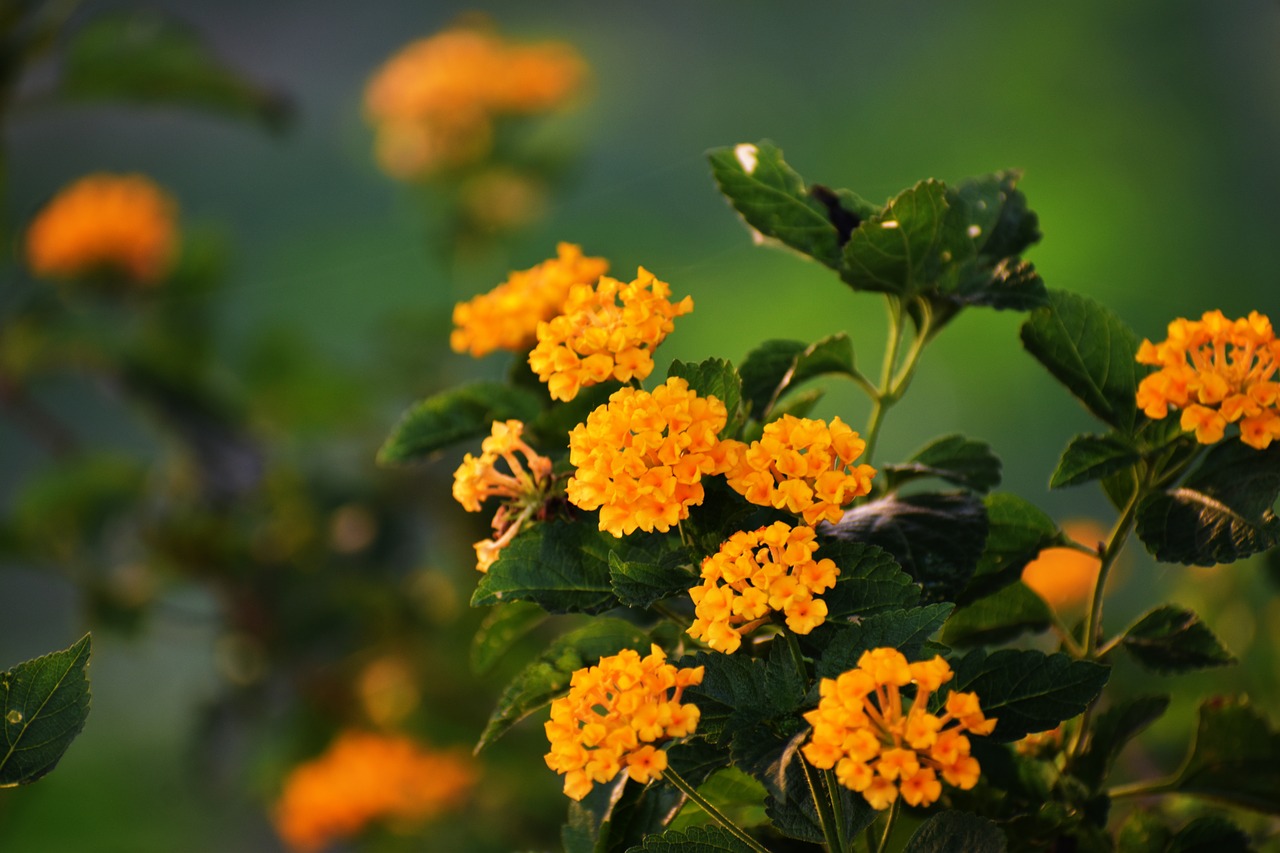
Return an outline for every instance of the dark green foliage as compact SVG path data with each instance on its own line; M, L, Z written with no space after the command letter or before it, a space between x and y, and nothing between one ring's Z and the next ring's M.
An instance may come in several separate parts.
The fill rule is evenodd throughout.
M943 811L932 816L915 831L904 849L904 853L1003 853L1008 848L1005 836L995 824L976 815L955 811Z
M912 480L928 477L937 478L976 492L986 492L999 485L1001 478L1001 462L986 443L969 439L961 435L949 435L936 440L917 452L906 463L885 465L880 469L891 491Z
M833 559L840 572L835 586L822 595L827 605L829 622L839 622L853 616L862 616L912 606L920 599L920 589L902 569L888 552L877 546L864 543L835 540L821 544L816 557Z
M1074 437L1064 452L1050 480L1050 488L1058 488L1076 485L1109 476L1130 467L1142 457L1128 440L1116 433L1101 436L1083 435Z
M972 579L957 601L963 605L993 593L1017 581L1026 565L1037 557L1041 550L1066 544L1068 540L1053 521L1041 510L1019 497L1005 493L992 493L983 500L989 527L983 551Z
M1052 620L1052 612L1043 599L1023 583L1017 581L993 594L979 599L966 607L960 608L948 622L941 640L952 646L996 643L1006 641L1026 632L1041 632L1048 628Z
M91 650L91 637L87 635L69 648L23 662L0 674L0 788L32 783L52 771L84 726L90 709L90 688L87 672Z
M541 400L530 391L492 382L478 382L439 393L420 402L406 411L378 453L378 464L389 465L417 460L456 442L488 436L494 421L510 419L531 421L541 409Z
M883 612L863 618L859 622L845 625L834 625L822 635L824 648L817 663L816 674L822 678L834 678L847 671L856 667L863 652L879 647L891 647L899 650L909 659L917 659L926 640L939 631L955 606L948 603L938 603L921 607Z
M546 611L531 603L514 601L507 604L494 606L485 617L473 638L470 651L470 660L473 671L478 674L486 673L507 654L515 644L548 619Z
M1129 742L1163 714L1169 705L1170 697L1163 695L1138 697L1116 704L1097 717L1092 727L1087 745L1083 751L1069 763L1069 772L1085 784L1096 790L1107 777L1114 762L1121 751Z
M750 847L719 826L706 826L704 827L691 827L682 831L670 831L647 837L641 845L629 849L626 853L751 853Z
M540 524L520 533L501 553L498 559L481 579L472 597L473 607L520 600L533 602L554 613L580 612L599 613L617 606L618 602L613 592L608 558L618 546L618 540L597 530L589 520L580 520L573 522L557 521ZM636 556L642 558L651 554L637 549Z
M1170 674L1192 670L1233 664L1236 660L1195 613L1170 605L1164 605L1150 611L1124 633L1122 646L1142 665L1157 672Z
M663 556L659 562L624 562L614 551L609 554L610 583L614 593L621 603L630 607L648 607L655 602L687 591L698 579L690 563L689 555L682 551L673 551Z
M1109 668L1092 662L1074 660L1062 653L1047 655L1039 651L1003 649L990 653L975 649L954 664L955 677L940 693L940 699L948 690L974 692L978 695L985 716L999 720L991 738L1001 741L1013 741L1033 732L1045 731L1081 713L1087 705L1096 699L1109 676Z
M831 374L856 376L852 344L846 334L840 333L807 345L800 341L782 340L768 340L747 354L740 369L743 399L748 404L750 416L759 421L768 421L779 401L807 380L823 375Z
M1275 795L1280 789L1280 733L1272 727L1266 716L1243 697L1217 697L1201 703L1195 740L1181 769L1167 785L1168 789L1271 814L1280 814L1280 798Z

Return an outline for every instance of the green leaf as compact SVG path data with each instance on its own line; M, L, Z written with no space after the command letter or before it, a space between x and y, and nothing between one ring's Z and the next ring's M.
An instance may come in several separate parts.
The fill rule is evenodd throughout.
M1046 306L1036 309L1022 326L1021 335L1024 347L1097 417L1125 433L1132 433L1138 418L1136 395L1138 367L1135 357L1140 342L1136 334L1109 309L1084 295L1050 289Z
M1082 435L1073 438L1064 452L1050 480L1050 487L1055 489L1079 484L1109 476L1130 467L1140 460L1141 455L1132 444L1116 433L1102 436Z
M626 853L751 853L751 848L720 826L706 826L704 827L691 827L685 830L674 830L648 836L641 845L630 848Z
M853 232L843 251L841 273L843 280L856 290L868 290L909 297L934 286L944 254L960 248L946 241L949 235L943 227L948 214L947 187L939 181L926 180L899 194L879 213L871 217ZM967 247L972 254L972 242Z
M926 599L953 601L968 584L976 568L988 534L987 514L982 501L972 495L923 493L903 497L892 495L854 507L836 524L822 524L819 529L839 539L876 545L888 551L905 571L922 586Z
M1280 798L1275 797L1280 788L1280 733L1273 729L1266 717L1243 697L1210 698L1201 704L1195 740L1180 771L1164 788L1271 814L1280 814Z
M1251 843L1248 835L1226 818L1216 815L1206 815L1193 820L1180 830L1172 839L1167 848L1167 853L1250 853L1255 849Z
M1160 561L1199 565L1229 563L1280 545L1280 523L1272 508L1280 492L1280 444L1259 452L1238 441L1227 441L1214 446L1181 485L1146 496L1138 506L1136 532L1151 553Z
M657 601L686 592L697 579L688 566L689 554L676 550L667 555L659 562L623 561L614 551L608 555L611 586L620 603L630 607L647 608Z
M953 691L976 692L985 716L999 720L991 736L994 740L1007 742L1019 739L1027 734L1051 729L1064 720L1077 716L1097 697L1109 676L1110 668L1091 662L1074 660L1062 653L1047 655L1039 651L1003 649L989 654L982 650L971 651L954 666L955 676L948 686Z
M948 645L956 646L1003 643L1025 632L1038 633L1047 629L1052 621L1052 611L1042 598L1019 580L989 596L984 597L958 610L948 622L941 640Z
M527 439L533 446L564 450L567 446L567 435L578 425L585 422L590 414L597 408L607 404L610 396L621 388L622 384L613 380L582 388L572 401L557 402L545 409L530 422L526 431ZM539 386L538 394L544 393Z
M20 663L10 670L0 674L0 727L4 736L0 740L0 788L34 782L51 771L83 728L89 712L90 688L87 669L91 652L91 637L87 634L70 648Z
M698 793L744 830L760 825L768 821L764 809L765 788L760 782L736 767L728 767L718 771L698 787ZM670 826L671 830L678 831L697 826L710 824L713 818L696 803L688 800Z
M416 460L458 441L486 436L490 433L493 422L510 419L529 421L538 415L541 405L539 398L531 392L494 382L478 382L446 391L419 402L406 411L378 453L377 460L380 465L392 465Z
M153 13L129 12L99 16L74 34L65 51L58 94L71 100L122 100L140 103L185 106L258 121L273 130L282 130L292 116L291 107L286 97L252 82L218 60L196 32L174 20Z
M724 403L727 411L727 423L721 434L728 435L734 432L742 420L739 411L742 398L742 381L732 363L723 359L711 358L696 364L674 361L668 371L668 377L682 377L700 397L712 396Z
M472 670L478 675L486 673L509 652L516 643L549 618L544 610L531 603L514 601L507 604L493 607L481 622L471 643L470 660Z
M1170 697L1163 695L1151 695L1125 700L1113 706L1098 716L1093 726L1085 749L1070 764L1068 771L1091 789L1097 789L1107 777L1116 758L1129 742L1163 714L1169 705Z
M975 238L979 254L994 258L1007 258L1017 256L1041 239L1037 215L1028 208L1025 195L1015 187L1022 174L1017 170L1007 170L959 182L953 190L954 205L963 208L965 226L977 226L978 232Z
M920 600L920 589L888 552L874 545L858 542L827 541L822 543L816 557L833 559L840 571L836 585L821 596L828 606L828 622L837 622L855 616L865 616L885 611L897 610L915 605Z
M621 772L612 782L597 785L580 801L570 801L566 821L561 830L562 845L566 853L607 853L615 810L622 804L626 792L628 776Z
M1171 830L1158 815L1140 809L1131 813L1119 831L1116 841L1116 853L1164 853L1167 849L1172 836Z
M532 601L552 613L586 612L599 613L617 606L618 602L613 592L609 567L609 554L615 550L626 547L635 548L636 543L628 539L625 546L621 541L599 531L587 520L580 519L574 522L556 521L538 524L521 533L501 551L498 559L481 579L471 600L471 606L485 606L507 601ZM647 553L636 549L637 556Z
M700 709L702 716L697 733L716 743L724 743L738 733L760 724L790 715L804 703L807 686L796 670L785 643L774 643L767 660L749 658L741 654L731 655L702 652L680 660L680 668L705 666L702 684L687 689L686 694Z
M811 194L800 176L783 161L782 151L766 140L753 145L747 143L708 151L713 174L719 188L747 224L764 237L773 239L832 268L839 267L841 235L831 218L828 205Z
M956 811L943 811L932 816L920 826L912 836L904 849L904 853L1003 853L1007 848L1005 836L997 826L990 821L972 814Z
M955 606L949 603L938 603L922 607L884 612L864 618L858 623L834 626L838 630L831 630L823 635L825 648L816 663L816 675L820 678L836 678L841 674L856 667L859 659L864 652L874 648L891 647L899 650L909 659L917 659L926 641L941 629Z
M1026 565L1036 558L1042 549L1069 544L1068 540L1053 520L1037 507L1017 496L1006 493L992 493L983 500L989 527L983 552L971 581L957 601L962 605L971 603L1017 581Z
M749 406L749 413L755 420L766 421L781 398L807 380L826 374L857 375L851 341L845 333L839 333L807 345L799 341L787 340L767 340L748 354L740 368L743 396Z
M1144 667L1163 674L1171 674L1232 664L1237 661L1195 613L1172 605L1163 605L1152 610L1126 631L1122 639L1122 646Z
M616 654L626 648L647 653L650 643L648 635L629 623L615 618L598 618L585 626L563 635L524 669L503 691L476 747L477 752L495 741L517 723L532 713L550 704L553 699L567 691L574 671L594 664L602 657Z
M906 463L883 466L882 470L887 476L888 489L895 490L905 483L922 477L935 477L978 492L986 492L999 485L1001 478L1001 461L986 443L971 440L961 435L949 435L935 440L912 456Z

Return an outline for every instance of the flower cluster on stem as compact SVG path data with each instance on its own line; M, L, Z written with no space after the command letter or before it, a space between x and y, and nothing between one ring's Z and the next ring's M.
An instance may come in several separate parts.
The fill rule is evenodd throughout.
M601 658L596 665L578 670L572 675L568 694L552 703L545 731L551 748L544 758L549 768L565 776L564 794L579 801L590 792L594 784L610 782L624 767L631 779L643 784L661 776L667 765L667 754L657 747L664 741L693 734L701 716L696 705L679 702L685 687L702 683L704 667L680 669L666 661L664 652L655 644L645 658L632 649Z
M735 532L715 553L704 560L701 571L702 585L689 590L695 606L695 618L687 633L720 652L733 653L740 647L743 635L776 611L785 613L788 628L795 633L806 634L826 620L827 604L815 596L834 586L839 570L831 559L814 559L818 546L814 529L804 526L793 527L780 521L754 531Z
M953 691L947 696L941 717L928 711L929 697L953 677L949 664L939 656L927 661L911 663L896 649L880 648L864 652L855 668L834 679L821 680L819 706L803 716L814 727L809 741L802 749L805 758L818 769L834 769L839 783L861 794L877 811L886 809L899 797L912 806L928 806L941 797L941 781L963 789L975 786L981 769L970 753L970 742L965 732L981 736L993 731L996 721L985 717L975 694ZM907 705L901 689L914 684L915 698Z
M672 304L670 287L641 266L635 279L628 283L603 275L593 284L572 285L561 314L537 325L537 344L529 354L529 364L536 375L545 383L552 399L571 401L581 388L613 379L623 382L646 379L654 368L653 351L674 328L674 318L692 311L693 303L690 296Z
M1166 340L1156 344L1144 339L1136 356L1138 362L1161 368L1142 379L1137 392L1137 405L1150 419L1166 418L1171 407L1181 410L1181 428L1195 433L1196 441L1207 445L1221 440L1228 424L1238 423L1241 442L1260 450L1280 436L1280 384L1274 378L1280 363L1280 346L1269 319L1255 311L1242 318L1230 320L1220 311L1209 311L1196 321L1179 318L1168 324Z

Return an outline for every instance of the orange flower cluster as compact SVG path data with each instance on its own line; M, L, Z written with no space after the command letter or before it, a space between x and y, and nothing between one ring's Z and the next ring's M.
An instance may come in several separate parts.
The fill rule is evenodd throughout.
M386 62L371 78L365 90L365 112L376 131L376 153L381 166L394 177L410 179L484 160L492 148L495 119L505 115L528 115L550 111L566 104L583 86L588 68L573 47L560 42L514 44L483 27L459 26L410 43Z
M941 718L927 711L929 696L953 677L949 665L940 657L910 665L902 654L893 648L880 648L863 653L856 668L821 683L819 708L804 715L813 728L810 740L801 750L814 767L834 770L840 783L861 794L874 809L884 810L900 796L911 806L930 806L942 793L938 773L949 784L967 790L975 786L981 769L970 753L970 741L963 733L990 734L997 721L984 717L975 693L950 692ZM900 688L915 683L917 693L909 708L904 710Z
M453 311L454 328L449 342L454 352L468 352L476 358L499 349L516 351L528 348L535 342L538 324L560 314L573 286L596 282L608 270L608 262L602 258L584 256L579 246L563 242L557 245L557 256L526 270L512 272L506 281L490 291L456 305Z
M83 177L60 191L41 211L28 228L26 243L27 264L35 275L56 278L72 278L106 270L141 284L154 284L168 272L176 254L176 203L146 176L100 173Z
M552 399L571 401L581 388L613 378L623 382L645 378L654 370L653 351L674 328L674 318L692 311L693 303L689 296L674 304L669 300L671 288L641 266L634 280L627 284L603 275L595 285L579 284L572 287L561 314L537 326L537 344L529 355L530 367L547 386Z
M813 558L818 546L813 528L792 526L780 521L755 531L734 533L717 552L704 560L701 573L704 584L689 591L696 608L696 617L688 631L690 636L705 641L712 649L730 654L738 649L743 635L774 611L784 611L788 628L797 634L806 634L826 620L826 602L813 597L833 587L839 571L832 560Z
M493 423L490 436L483 441L481 457L466 454L454 475L453 496L469 512L479 512L484 500L495 497L505 500L493 519L494 537L475 543L478 571L486 573L499 554L543 503L550 480L552 464L549 459L538 454L522 439L524 424L517 420ZM504 460L511 473L503 473L496 468L499 460ZM521 463L517 453L524 457L525 463Z
M753 504L783 509L801 515L806 524L813 525L822 520L838 522L844 513L842 507L858 497L868 494L876 471L870 465L853 465L867 445L857 433L837 417L829 425L824 421L784 415L764 427L762 438L748 446L735 442L741 449L738 463L728 474L728 484Z
M335 841L359 834L369 823L381 819L421 822L462 804L476 781L476 769L464 754L427 752L411 739L401 736L349 731L342 734L323 755L294 769L287 779L274 815L277 831L291 849L303 853L322 850Z
M1229 320L1219 311L1205 312L1198 322L1179 318L1168 325L1168 339L1156 345L1145 339L1137 352L1137 362L1161 368L1143 379L1137 389L1137 405L1149 418L1161 419L1167 416L1170 405L1182 410L1181 429L1194 431L1198 442L1209 445L1222 439L1227 424L1239 422L1241 441L1257 449L1266 449L1273 439L1280 438L1280 384L1274 378L1280 359L1280 347L1269 319L1255 311L1244 318Z
M1043 549L1034 560L1026 565L1022 572L1022 581L1059 613L1083 605L1096 583L1101 564L1099 556L1087 554L1073 548L1058 548ZM1081 544L1091 545L1104 541L1108 532L1095 521L1066 521L1062 526L1065 533Z
M544 726L551 748L544 758L549 768L565 776L564 793L576 801L587 795L595 783L608 783L625 766L631 779L642 784L661 776L667 765L667 754L653 745L658 741L692 735L699 721L700 712L696 705L679 703L684 688L701 683L705 667L679 669L668 663L662 650L655 644L646 658L631 649L600 659L597 665L575 671L567 695L551 703L550 719Z
M568 500L584 510L599 510L599 528L619 538L638 529L666 531L688 516L688 507L700 504L705 497L701 477L724 473L736 461L727 443L717 439L727 420L726 406L714 396L699 397L682 378L672 377L651 393L629 387L621 388L569 433L570 460L576 470L566 485Z

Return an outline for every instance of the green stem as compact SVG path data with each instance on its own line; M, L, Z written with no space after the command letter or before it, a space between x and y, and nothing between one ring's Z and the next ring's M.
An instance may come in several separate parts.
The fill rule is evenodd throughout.
M1158 795L1176 791L1176 787L1167 781L1144 781L1109 788L1106 792L1108 797L1114 799L1119 798Z
M884 853L887 849L894 824L898 815L900 803L900 799L895 799L891 805L887 816L883 833L878 846L876 848L876 853Z
M662 776L685 795L688 799L697 805L735 837L756 853L770 853L767 849L760 844L743 829L722 813L695 789L674 770L669 767L663 771Z
M848 848L848 843L844 836L843 810L838 795L838 790L833 783L833 775L829 770L824 773L824 784L819 785L807 760L802 754L798 758L817 811L820 824L829 849L833 853L844 853ZM794 634L789 631L783 631L794 664L803 683L809 684L809 676L802 652Z
M838 781L833 769L825 769L823 773L823 780L832 805L839 851L842 853L853 850L846 835L846 821L843 803Z
M812 798L815 804L820 825L830 853L844 853L844 848L839 834L831 804L814 777L814 772L802 754L798 759Z

